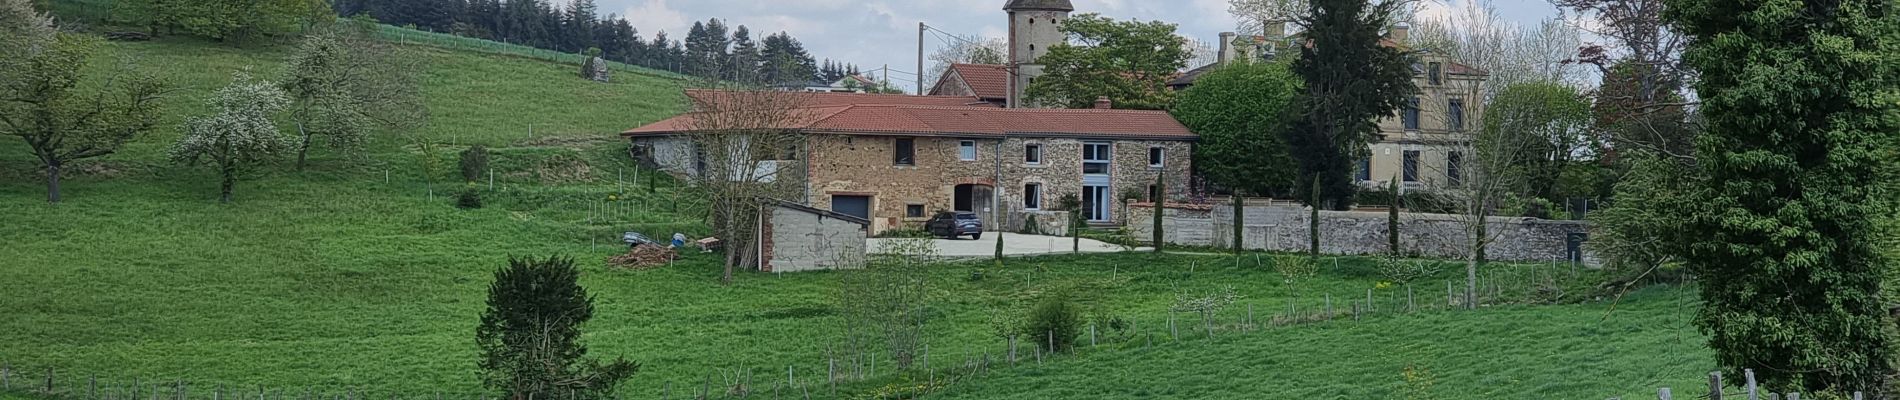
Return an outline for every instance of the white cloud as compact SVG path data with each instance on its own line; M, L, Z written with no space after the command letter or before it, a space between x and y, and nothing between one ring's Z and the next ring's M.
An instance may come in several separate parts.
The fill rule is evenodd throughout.
M621 16L642 32L644 37L650 38L653 34L663 31L668 33L669 37L683 39L690 26L689 20L684 13L673 9L667 4L667 0L646 0L640 5L626 8Z

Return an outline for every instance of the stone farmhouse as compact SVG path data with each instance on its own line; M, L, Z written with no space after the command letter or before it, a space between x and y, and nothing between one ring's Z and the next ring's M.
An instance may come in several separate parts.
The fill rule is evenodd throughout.
M1192 169L1190 152L1197 137L1165 111L1110 110L1105 102L1096 109L1002 109L975 97L881 95L834 93L796 93L798 100L791 111L805 115L769 128L804 132L805 142L771 167L796 170L778 176L803 180L806 205L869 220L873 234L891 229L916 228L938 211L978 212L991 230L1018 230L1033 216L1043 228L1061 226L1067 214L1053 213L1063 196L1076 196L1084 218L1093 223L1120 223L1123 219L1119 206L1126 193L1139 201L1185 193ZM643 161L679 174L699 174L706 158L687 136L697 134L694 122L701 110L623 132ZM688 91L696 105L714 104L720 92ZM1153 186L1159 174L1167 174L1167 191Z
M1444 55L1425 50L1415 50L1416 63L1413 67L1414 82L1421 91L1399 115L1379 121L1382 138L1370 146L1369 157L1361 159L1356 171L1356 179L1364 186L1383 187L1396 178L1408 189L1459 188L1465 175L1463 164L1468 155L1463 148L1482 121L1484 85L1489 77L1485 71L1453 61ZM1230 62L1253 62L1272 59L1297 38L1284 35L1284 24L1267 25L1265 36L1239 37L1233 33L1221 34L1219 62L1187 72L1168 84L1174 89L1185 90L1200 76ZM1409 38L1409 27L1398 26L1389 29L1384 45L1402 48Z
M1094 224L1124 223L1123 201L1150 201L1160 196L1180 197L1190 185L1192 147L1197 137L1165 111L1114 110L1105 99L1091 109L1036 109L1021 104L1022 89L1043 72L1035 60L1064 39L1057 25L1075 9L1068 0L1010 0L1005 7L1010 19L1010 65L956 64L927 96L838 93L796 93L786 106L803 115L771 128L804 132L807 141L783 160L773 160L769 167L794 172L774 175L803 181L808 206L870 220L872 234L893 229L916 228L938 211L978 212L990 230L1019 230L1033 217L1042 231L1060 231L1069 214L1056 211L1062 198L1074 196L1083 219ZM720 92L688 91L694 112L624 132L642 160L679 174L699 174L706 159L687 136L696 134L694 118L719 104ZM1167 174L1166 189L1154 187L1159 174Z

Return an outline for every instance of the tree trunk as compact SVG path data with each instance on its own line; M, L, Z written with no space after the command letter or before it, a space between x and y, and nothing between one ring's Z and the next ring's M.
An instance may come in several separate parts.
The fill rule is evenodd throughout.
M47 166L47 198L49 203L56 204L61 202L61 165L57 162L50 162Z
M1478 262L1474 256L1468 260L1466 271L1467 285L1466 291L1464 296L1464 308L1469 309L1475 309L1476 285Z
M227 166L222 169L221 173L222 177L221 182L221 192L220 203L229 204L232 200L232 196L235 180L235 170L232 166Z
M1320 178L1317 174L1314 179L1311 197L1309 229L1310 245L1310 257L1317 262L1320 251L1320 237L1319 226L1321 195L1321 182Z
M296 166L296 171L304 171L306 164L307 154L311 146L312 137L305 128L303 122L298 122L297 127L301 138L301 142L298 148L298 152Z
M1467 267L1467 278L1466 309L1472 309L1476 307L1477 287L1477 271L1485 261L1485 252L1488 222L1485 216L1487 204L1482 194L1472 210L1470 217L1475 225L1471 227L1474 233L1471 244L1471 253Z

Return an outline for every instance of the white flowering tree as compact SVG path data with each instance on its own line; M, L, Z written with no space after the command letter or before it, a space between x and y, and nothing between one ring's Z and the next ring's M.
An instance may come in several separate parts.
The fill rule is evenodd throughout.
M217 170L221 177L221 202L230 203L235 181L252 168L274 161L293 148L292 140L280 133L273 120L273 115L285 109L289 97L273 83L253 80L241 72L232 84L215 92L209 102L215 112L210 115L194 118L187 122L185 134L171 151L170 156L173 161L190 165L204 162Z

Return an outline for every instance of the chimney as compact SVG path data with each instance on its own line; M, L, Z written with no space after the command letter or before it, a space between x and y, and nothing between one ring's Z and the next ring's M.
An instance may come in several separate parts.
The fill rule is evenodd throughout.
M1409 38L1409 25L1405 24L1399 24L1391 27L1388 32L1387 37L1395 42L1402 44L1406 42Z
M1094 109L1112 109L1113 104L1111 99L1105 96L1103 96L1094 101Z
M1220 32L1218 60L1217 65L1224 65L1234 59L1234 43L1237 35L1233 32Z

